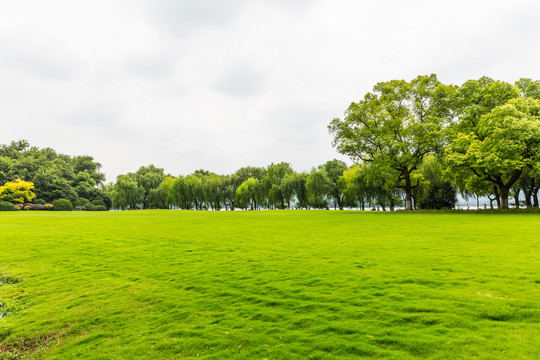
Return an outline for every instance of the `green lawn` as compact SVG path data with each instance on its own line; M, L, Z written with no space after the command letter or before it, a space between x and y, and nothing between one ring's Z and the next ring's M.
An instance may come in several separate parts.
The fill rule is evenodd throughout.
M74 358L117 359L355 359L372 358L405 359L540 359L540 214L406 213L315 211L204 212L168 211L128 212L30 212L0 213L0 359L25 358L69 359Z

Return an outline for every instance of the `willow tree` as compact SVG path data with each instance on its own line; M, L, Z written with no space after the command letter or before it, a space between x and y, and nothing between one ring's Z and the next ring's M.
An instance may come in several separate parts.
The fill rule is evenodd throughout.
M345 113L344 119L335 118L328 127L330 133L334 136L333 145L340 153L350 156L355 162L360 161L379 168L381 172L396 174L392 180L397 188L403 189L405 193L407 210L413 210L412 189L420 185L423 176L417 170L425 155L440 150L442 143L442 130L444 123L452 118L452 104L456 87L444 85L437 80L436 75L427 76L420 76L410 82L400 80L378 83L371 93L367 93L361 101L351 104Z

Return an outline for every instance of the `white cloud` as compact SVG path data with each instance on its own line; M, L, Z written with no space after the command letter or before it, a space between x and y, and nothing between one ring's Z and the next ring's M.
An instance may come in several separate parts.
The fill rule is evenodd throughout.
M485 75L512 82L521 77L540 78L538 63L540 52L536 45L540 32L536 19L540 13L540 5L533 1L457 1L453 2L407 1L298 0L294 1L136 0L78 2L55 0L45 2L1 2L0 9L0 117L2 123L0 144L24 137L36 146L51 146L64 153L92 155L103 164L109 180L151 162L173 174L188 173L200 167L225 174L245 165L265 166L271 162L288 161L298 170L307 170L334 157L345 158L334 152L326 127L331 119L342 114L351 101L357 101L378 82L399 78L410 79L420 74L437 73L441 81L456 84Z

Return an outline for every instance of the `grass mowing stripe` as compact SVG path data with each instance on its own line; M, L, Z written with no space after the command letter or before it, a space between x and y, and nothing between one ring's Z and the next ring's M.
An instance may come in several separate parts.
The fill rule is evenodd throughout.
M537 214L372 213L368 212L285 211L233 212L140 211L136 212L74 213L23 212L0 215L0 272L25 281L0 288L0 301L23 304L0 321L0 349L18 349L24 356L56 359L75 358L130 358L285 359L422 358L539 359L539 304L540 234Z

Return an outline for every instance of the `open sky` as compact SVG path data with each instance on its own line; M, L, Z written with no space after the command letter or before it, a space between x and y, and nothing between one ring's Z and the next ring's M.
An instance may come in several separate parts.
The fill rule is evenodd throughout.
M144 165L153 164L174 175L187 174L199 168L225 174L247 165L265 166L273 162L287 161L298 171L308 170L333 158L347 159L334 151L326 126L335 117L340 117L351 102L357 101L378 82L396 79L410 80L418 75L436 73L442 82L457 84L486 75L511 82L523 77L540 79L540 1L511 1L299 0L170 0L15 1L0 0L0 144L25 138L34 146L49 147L70 155L91 155L102 164L108 180Z

